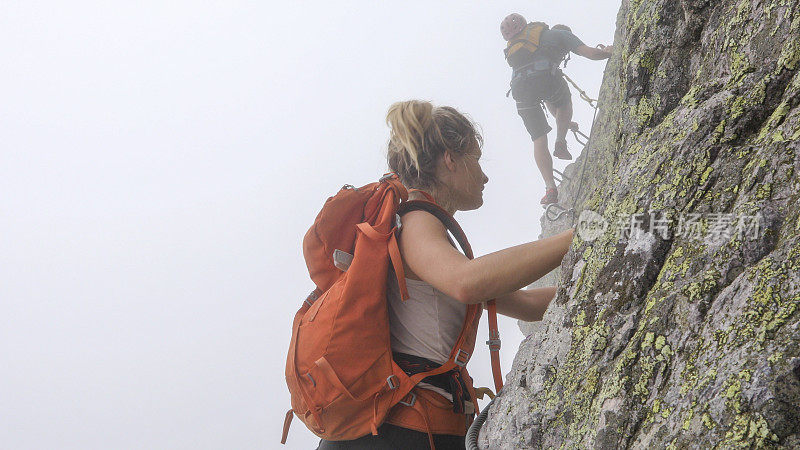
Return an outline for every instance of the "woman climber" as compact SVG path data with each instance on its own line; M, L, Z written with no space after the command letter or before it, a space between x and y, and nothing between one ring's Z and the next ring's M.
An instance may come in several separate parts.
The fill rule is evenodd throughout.
M540 321L556 291L556 287L522 289L559 266L572 241L573 229L552 237L515 246L470 260L453 246L445 226L436 216L425 210L411 210L403 215L399 244L409 298L402 302L395 275L389 275L388 301L391 345L394 361L409 374L427 371L448 361L457 336L462 332L468 307L495 299L498 313L526 321ZM391 134L388 146L388 165L410 191L409 199L433 202L452 216L456 211L475 210L483 204L483 189L488 180L480 165L482 138L471 120L452 107L437 107L425 101L407 101L393 104L386 115ZM472 379L464 371L454 370L437 376L426 378L414 388L416 403L422 402L425 418L407 404L400 403L392 409L376 435L369 435L350 441L321 441L318 449L371 449L428 448L431 438L437 449L465 449L464 437L474 412ZM472 325L467 338L474 345L477 327Z

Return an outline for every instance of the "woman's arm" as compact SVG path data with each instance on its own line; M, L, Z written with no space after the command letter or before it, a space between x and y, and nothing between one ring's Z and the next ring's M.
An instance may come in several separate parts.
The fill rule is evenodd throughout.
M478 303L505 295L523 288L551 271L560 264L570 245L573 235L572 229L548 238L512 247L470 260L450 244L444 225L432 215L423 211L413 211L403 216L403 229L400 239L400 248L404 262L410 272L446 294L466 304Z
M529 322L542 320L544 314L550 303L556 295L557 287L553 286L516 291L496 299L497 312L510 317Z

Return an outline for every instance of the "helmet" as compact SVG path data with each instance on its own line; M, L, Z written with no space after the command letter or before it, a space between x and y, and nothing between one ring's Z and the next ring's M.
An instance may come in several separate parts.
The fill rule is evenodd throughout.
M527 23L526 19L521 15L517 13L514 13L509 15L502 21L500 26L502 35L504 39L508 41L514 36L520 32L526 27Z

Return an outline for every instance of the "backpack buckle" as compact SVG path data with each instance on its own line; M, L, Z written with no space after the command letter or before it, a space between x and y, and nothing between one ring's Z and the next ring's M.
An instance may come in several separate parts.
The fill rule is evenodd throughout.
M489 347L490 351L499 351L501 347L501 341L499 331L495 329L489 331L489 340L486 341L486 343Z
M339 249L334 249L333 256L334 266L345 273L348 270L354 259L354 255L348 253Z
M412 407L413 407L416 401L417 395L413 392L412 392L408 394L411 396L410 401L406 402L402 400L397 403L401 404L405 406Z
M399 383L395 380L398 378L394 375L389 375L391 376L387 377L386 381L391 391L399 387Z
M313 304L318 298L319 297L317 289L313 290L304 301L304 303L308 304L310 308Z
M461 349L460 348L454 360L455 364L461 367L465 367L470 357L470 353L467 352Z

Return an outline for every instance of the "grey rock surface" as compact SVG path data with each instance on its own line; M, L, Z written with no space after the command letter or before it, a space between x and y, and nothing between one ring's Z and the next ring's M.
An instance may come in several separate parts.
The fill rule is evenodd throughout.
M590 143L566 172L570 179L559 188L563 206L598 213L608 228L593 239L579 231L560 269L539 284L559 284L557 296L541 323L520 325L526 334L503 391L493 405L480 439L483 448L800 448L800 194L798 144L800 133L800 0L659 0L623 1L617 19L615 54L607 64ZM543 220L543 235L552 235L572 225L570 216L554 222ZM587 168L581 184L579 174L584 162ZM575 97L575 107L587 107Z

